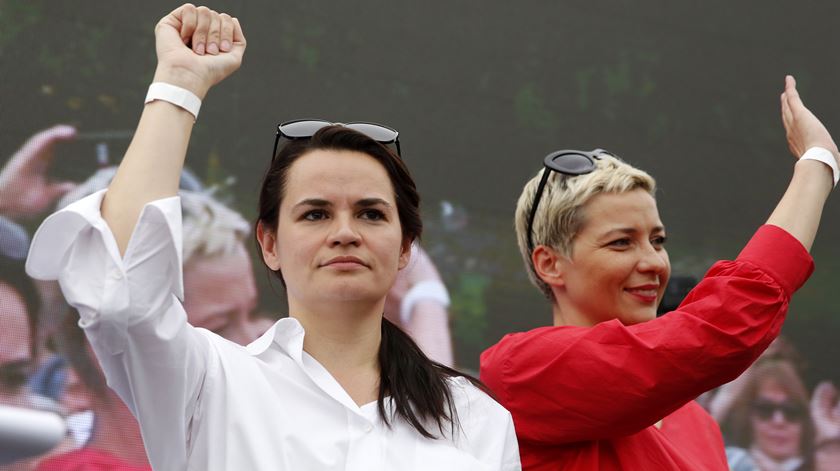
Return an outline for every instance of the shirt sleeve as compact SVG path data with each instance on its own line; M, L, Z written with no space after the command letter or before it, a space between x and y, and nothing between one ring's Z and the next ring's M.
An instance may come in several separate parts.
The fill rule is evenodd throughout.
M476 457L489 469L504 471L521 471L520 457L517 439L511 414L497 402L484 392L480 390L462 376L453 380L454 387L459 389L460 397L464 399L456 406L458 413L458 426L461 430L461 446L468 448L471 455Z
M520 441L538 445L555 445L623 436L637 432L655 423L703 392L733 379L749 366L779 333L793 292L801 286L813 271L813 261L803 246L794 238L778 227L766 225L759 229L735 261L723 261L716 263L675 312L641 324L626 326L615 319L592 327L547 327L507 336L481 355L481 378L496 394L502 404L511 411Z
M121 257L114 237L100 213L104 190L76 202L46 219L34 236L27 262L27 272L34 278L58 281L67 302L79 311L81 325L104 371L108 384L122 399L138 420L150 460L156 469L180 469L185 466L189 426L212 352L206 337L188 324L185 312L180 301L183 297L180 200L177 196L148 203L142 211L123 257Z

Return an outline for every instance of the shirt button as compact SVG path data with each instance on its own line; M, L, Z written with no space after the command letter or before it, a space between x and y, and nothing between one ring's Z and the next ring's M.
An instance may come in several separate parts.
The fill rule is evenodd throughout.
M366 433L368 433L372 432L374 427L373 426L372 424L367 424L364 429Z

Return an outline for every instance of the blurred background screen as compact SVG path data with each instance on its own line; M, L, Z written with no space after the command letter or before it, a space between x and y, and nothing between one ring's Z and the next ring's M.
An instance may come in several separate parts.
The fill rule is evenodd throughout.
M447 289L453 363L477 372L479 353L508 333L551 324L551 306L527 280L515 241L512 213L523 184L541 168L543 157L552 150L605 148L657 178L659 210L668 232L673 274L680 277L673 302L718 259L733 259L755 229L764 222L787 184L794 161L788 152L779 115L779 100L785 74L795 75L802 98L836 136L840 131L840 106L832 90L840 81L835 32L840 3L823 0L812 2L666 2L529 1L525 2L389 2L384 0L283 2L255 0L244 2L220 1L210 6L240 18L249 44L242 69L208 94L194 130L186 162L194 178L181 186L230 209L251 259L240 267L254 282L224 299L242 296L247 327L219 326L244 343L287 312L282 288L268 277L248 233L256 212L257 187L270 158L277 123L298 118L381 122L399 130L403 156L419 185L426 229L421 244ZM123 2L0 0L0 160L8 175L14 158L35 160L31 171L53 181L79 183L119 162L132 136L155 65L154 24L178 3L158 1ZM1 379L6 385L5 403L53 410L67 418L72 435L63 450L86 445L95 431L97 376L74 332L74 321L53 285L22 280L20 253L41 221L56 208L67 188L55 188L33 203L24 191L7 191L1 205L4 264L1 283L16 293L0 299ZM784 330L786 359L795 358L795 373L806 391L805 405L820 382L839 382L840 300L832 294L840 282L840 207L830 199L813 252L817 270L793 301Z

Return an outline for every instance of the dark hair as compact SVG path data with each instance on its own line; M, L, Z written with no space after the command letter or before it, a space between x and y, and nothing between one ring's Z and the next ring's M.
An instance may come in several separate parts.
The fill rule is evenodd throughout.
M453 435L458 420L449 383L451 378L462 376L487 393L480 381L429 359L409 336L383 316L379 352L380 376L378 398L378 411L386 424L391 424L384 402L386 395L390 395L393 405L393 415L403 419L426 438L437 438L427 426L433 423L442 435L447 424ZM257 225L261 223L265 229L276 232L280 206L286 187L289 170L295 161L309 152L318 149L351 150L369 155L385 168L394 189L398 215L406 245L421 236L422 226L419 209L420 198L413 180L403 161L388 148L367 136L339 125L324 127L311 138L290 141L278 151L265 175L260 192ZM282 275L279 270L274 272L285 286Z

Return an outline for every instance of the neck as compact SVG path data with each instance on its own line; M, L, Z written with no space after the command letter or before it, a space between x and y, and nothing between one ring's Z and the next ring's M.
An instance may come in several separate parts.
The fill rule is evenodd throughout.
M556 300L552 305L553 323L554 326L570 326L591 327L595 325L592 322L584 316L580 315L577 311L568 308L563 309Z
M377 398L380 371L378 357L381 340L382 311L384 304L384 299L375 303L351 302L327 303L315 305L304 305L290 298L289 303L290 315L300 322L305 332L303 349L326 368L359 405L371 402Z
M138 424L132 414L120 399L108 389L104 396L94 396L93 410L96 418L94 433L87 447L101 450L115 456L130 465L138 467L148 465L147 458Z

